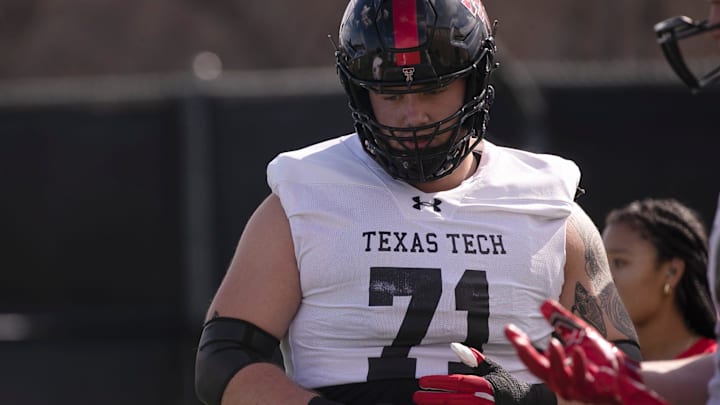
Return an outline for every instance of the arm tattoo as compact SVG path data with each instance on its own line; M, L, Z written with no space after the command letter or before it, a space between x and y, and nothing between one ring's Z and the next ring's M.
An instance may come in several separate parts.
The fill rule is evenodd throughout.
M608 284L602 291L600 294L600 301L606 303L606 310L610 318L618 330L637 342L638 338L632 322L620 297L614 284Z
M603 337L607 337L607 332L598 300L596 297L590 295L588 291L578 282L575 289L575 302L570 312L576 313L584 320L600 332Z
M602 241L594 231L596 231L595 225L576 216L578 215L571 215L569 223L576 231L582 240L584 248L585 270L589 277L594 291L601 291L612 279L604 252ZM588 226L593 226L589 231Z
M581 308L592 299L600 312L600 318L596 319L592 318L592 312L588 313L578 312L578 314L595 327L606 337L606 328L602 318L602 309L616 329L631 339L637 340L637 336L631 320L615 288L607 261L603 244L596 227L585 214L576 212L569 217L569 225L575 229L582 241L584 248L585 270L590 279L594 291L599 293L598 297L593 296L581 285L576 285L575 299L576 303L573 309L589 311L588 308Z

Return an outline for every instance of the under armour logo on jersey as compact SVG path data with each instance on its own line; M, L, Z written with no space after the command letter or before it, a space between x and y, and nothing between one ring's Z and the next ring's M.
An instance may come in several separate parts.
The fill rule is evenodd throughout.
M416 196L412 198L415 203L414 205L413 203L413 208L420 210L424 207L432 207L435 212L442 212L439 206L442 202L442 201L434 197L433 201L421 201L419 196Z
M413 81L415 69L414 67L407 67L402 69L402 72L405 76L405 81L409 83Z

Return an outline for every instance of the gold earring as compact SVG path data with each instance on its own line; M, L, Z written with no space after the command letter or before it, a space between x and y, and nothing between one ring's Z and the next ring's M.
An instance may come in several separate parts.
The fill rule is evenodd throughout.
M671 291L671 287L669 283L666 282L664 285L663 289L663 293L666 295L669 295Z

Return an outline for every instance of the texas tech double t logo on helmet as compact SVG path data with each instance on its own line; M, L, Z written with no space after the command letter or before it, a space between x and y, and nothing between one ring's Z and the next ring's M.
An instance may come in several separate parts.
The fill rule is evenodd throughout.
M494 89L488 84L490 73L496 66L493 60L496 49L492 30L483 6L479 0L350 0L340 26L339 45L336 53L338 74L348 95L355 127L366 150L391 176L411 182L423 182L440 178L452 172L484 136ZM398 94L430 91L447 85L461 77L466 80L464 105L448 117L428 125L406 128L390 127L377 122L369 101L368 92ZM400 149L389 144L399 138L415 140L417 144L428 145L436 136L450 132L447 142L439 146Z

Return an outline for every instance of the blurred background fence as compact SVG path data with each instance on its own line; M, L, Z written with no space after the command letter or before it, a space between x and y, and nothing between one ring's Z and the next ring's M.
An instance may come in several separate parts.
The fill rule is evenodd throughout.
M345 2L262 2L221 2L204 8L197 2L55 2L8 0L0 6L0 170L0 404L196 404L192 383L195 347L206 308L225 271L246 220L269 190L265 182L265 166L277 153L353 131L346 100L334 74L329 43L324 49L324 33L335 32ZM588 191L579 201L600 227L606 211L640 197L675 197L697 209L709 224L720 189L720 135L710 129L717 123L718 88L694 96L681 86L659 55L649 28L656 20L679 13L685 6L700 16L703 3L688 5L662 1L583 3L549 0L541 11L528 9L531 2L487 2L489 11L501 20L501 69L493 81L498 89L487 138L499 144L558 154L576 160L583 173L582 186ZM294 17L303 24L295 28L286 22ZM180 73L189 62L194 73ZM282 37L269 35L281 28Z

